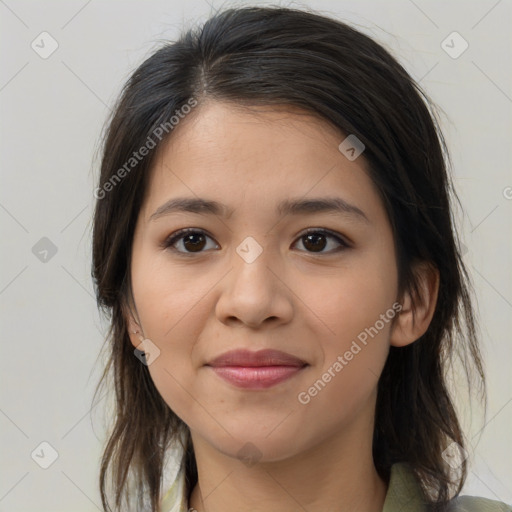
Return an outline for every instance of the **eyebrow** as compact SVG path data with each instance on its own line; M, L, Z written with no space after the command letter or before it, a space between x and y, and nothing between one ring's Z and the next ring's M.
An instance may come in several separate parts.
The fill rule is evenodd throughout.
M299 199L282 200L278 205L276 209L279 216L322 213L340 214L346 216L350 216L362 221L369 223L370 221L364 212L359 208L338 197L321 197L323 198ZM228 218L233 214L234 210L217 201L200 198L179 197L171 199L162 205L150 216L149 221L154 220L174 213L185 212L201 214L208 214Z

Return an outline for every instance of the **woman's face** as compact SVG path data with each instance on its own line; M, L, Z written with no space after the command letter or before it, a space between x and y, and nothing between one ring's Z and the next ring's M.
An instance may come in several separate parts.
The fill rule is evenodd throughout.
M190 428L194 442L231 456L273 461L289 458L329 440L357 442L363 436L371 435L377 383L388 353L393 318L397 313L397 271L392 231L380 198L365 169L364 154L353 160L354 152L342 153L338 147L345 137L323 121L297 110L260 109L257 114L219 103L210 103L180 122L156 160L134 235L131 274L135 304L149 354L149 373L166 403ZM182 208L186 200L216 202L201 208ZM338 209L323 207L315 201L337 202ZM194 230L172 239L172 235L185 228ZM280 351L284 354L253 354L265 350ZM216 359L233 350L249 351ZM141 344L133 334L132 344Z

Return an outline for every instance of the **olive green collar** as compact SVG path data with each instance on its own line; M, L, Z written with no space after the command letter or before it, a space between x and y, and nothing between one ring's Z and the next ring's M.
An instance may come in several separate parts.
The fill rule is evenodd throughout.
M423 498L421 487L408 465L405 463L395 463L391 468L390 480L382 512L426 512L428 509ZM179 471L176 479L164 498L162 503L163 507L163 512L187 512L187 505L185 495L185 485L183 471Z
M403 511L412 512L426 512L428 508L425 502L420 484L409 467L406 463L394 463L391 468L390 480L382 512L399 512Z

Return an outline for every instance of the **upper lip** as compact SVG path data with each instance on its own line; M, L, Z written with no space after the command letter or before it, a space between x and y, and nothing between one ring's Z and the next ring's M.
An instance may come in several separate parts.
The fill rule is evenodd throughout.
M206 364L209 366L217 367L234 366L252 367L273 366L290 366L301 367L306 365L306 362L290 354L276 350L265 349L256 352L248 350L234 350L223 353Z

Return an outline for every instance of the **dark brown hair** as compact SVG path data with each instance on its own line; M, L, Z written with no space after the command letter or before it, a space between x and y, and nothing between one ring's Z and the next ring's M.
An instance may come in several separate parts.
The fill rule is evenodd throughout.
M365 145L364 157L384 203L395 237L400 290L418 291L418 284L413 269L414 262L426 262L439 270L440 286L434 317L425 335L405 348L391 348L378 385L373 447L374 462L380 475L386 479L394 462L408 462L420 481L427 501L441 511L449 498L460 492L466 476L466 460L455 475L444 461L441 453L453 441L466 445L447 385L446 372L453 355L459 355L469 383L474 375L485 400L485 382L477 340L469 277L461 257L453 217L453 198L457 198L448 173L449 159L432 103L392 55L367 36L344 23L310 11L278 7L242 7L219 12L198 28L189 30L175 42L166 42L139 66L126 83L108 122L104 139L93 229L93 277L98 304L110 321L106 348L109 358L96 392L110 374L115 392L114 422L101 463L100 486L104 510L109 510L106 475L110 475L116 510L159 510L164 454L183 434L189 492L197 478L193 450L186 425L168 407L153 384L147 368L134 355L122 309L131 302L130 263L133 233L156 151L172 134L155 141L157 148L132 166L126 162L184 105L193 97L199 108L208 100L230 102L239 106L261 105L298 107L332 124L343 133L356 135ZM129 476L133 476L134 488L128 491Z

